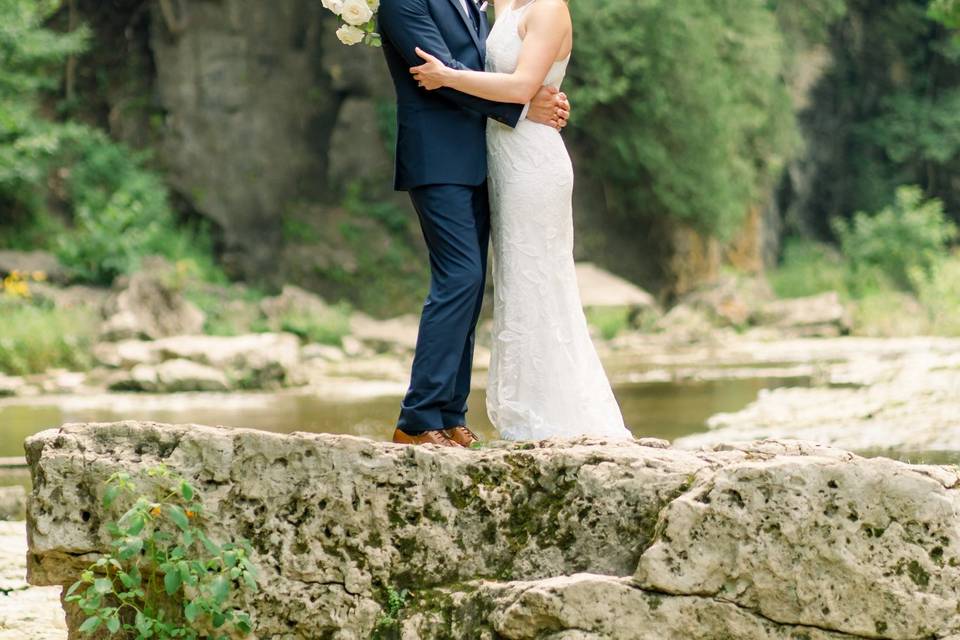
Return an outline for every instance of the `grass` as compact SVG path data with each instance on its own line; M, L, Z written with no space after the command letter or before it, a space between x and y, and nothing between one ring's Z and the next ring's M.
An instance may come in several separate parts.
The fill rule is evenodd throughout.
M0 293L0 372L12 375L25 375L43 372L52 368L61 368L78 371L87 370L93 365L92 348L96 338L98 319L93 311L84 309L61 310L37 305L24 301L4 299Z
M826 245L804 240L792 239L785 244L782 264L769 275L771 287L779 298L798 298L810 296L830 291L838 291L845 295L847 288L847 266L842 256L835 250Z

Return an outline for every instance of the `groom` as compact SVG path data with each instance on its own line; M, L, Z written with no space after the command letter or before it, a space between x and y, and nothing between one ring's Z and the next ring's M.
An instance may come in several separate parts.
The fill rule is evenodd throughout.
M431 289L423 307L410 387L404 399L393 441L399 443L467 447L478 440L466 426L467 397L470 391L476 325L480 314L485 281L490 227L490 216L487 193L486 126L488 117L513 128L523 118L558 128L565 126L570 110L565 95L545 87L528 107L484 100L444 88L431 93L419 87L408 70L423 63L414 50L419 46L453 68L484 70L488 25L485 15L472 0L380 0L379 23L384 52L395 86L398 103L398 130L395 189L409 191L429 250L431 270Z

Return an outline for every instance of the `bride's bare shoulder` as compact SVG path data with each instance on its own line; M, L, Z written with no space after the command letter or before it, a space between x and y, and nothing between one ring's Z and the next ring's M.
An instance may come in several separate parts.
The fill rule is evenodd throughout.
M528 15L528 19L570 22L570 15L567 0L533 0Z
M533 0L531 10L541 12L550 12L569 13L568 0Z

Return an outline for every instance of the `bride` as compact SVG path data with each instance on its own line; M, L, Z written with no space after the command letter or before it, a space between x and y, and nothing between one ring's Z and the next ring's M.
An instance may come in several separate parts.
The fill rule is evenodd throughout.
M495 297L492 354L487 393L487 409L491 420L504 439L530 440L587 435L611 438L631 438L592 342L578 291L573 254L572 192L574 172L559 130L523 119L515 129L490 120L487 135ZM416 52L426 62L410 71L425 89L434 90L445 87L492 101L527 104L544 85L560 88L573 48L573 28L565 0L496 0L497 18L487 40L486 72L452 69L419 47Z

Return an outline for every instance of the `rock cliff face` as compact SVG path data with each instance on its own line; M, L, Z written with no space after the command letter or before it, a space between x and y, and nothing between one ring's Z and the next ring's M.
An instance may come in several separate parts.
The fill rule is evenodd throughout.
M333 17L317 1L293 0L265 3L254 0L199 1L179 4L182 10L172 28L159 4L154 6L151 22L151 47L155 58L157 94L165 112L162 155L175 188L191 200L191 204L221 227L234 270L252 277L274 265L281 245L284 217L301 200L321 200L340 191L346 178L358 180L390 163L369 102L375 92L393 92L377 52L355 49L347 53L335 38ZM338 149L361 149L365 157L347 168L332 142L336 132L345 137ZM351 176L342 175L358 167L362 168ZM352 108L341 110L347 101L353 101Z
M263 589L249 604L255 615L258 638L367 638L386 630L405 638L598 639L602 638L783 640L859 638L943 638L960 633L960 476L955 468L913 466L800 443L774 441L716 451L689 452L664 449L664 443L547 442L534 444L496 444L482 450L407 448L350 437L306 434L283 436L258 431L128 422L69 426L40 433L26 442L34 487L29 506L29 580L36 585L68 585L109 542L100 505L106 477L121 468L136 474L161 461L189 478L205 495L210 533L219 540L243 535L253 541ZM389 590L409 590L409 598L396 617L384 617Z

